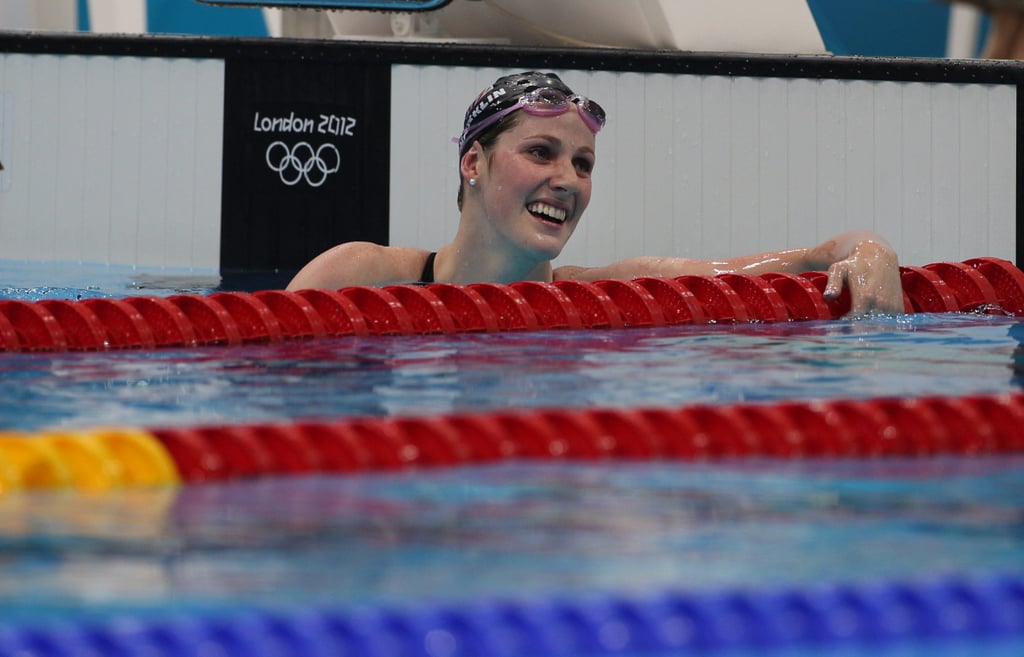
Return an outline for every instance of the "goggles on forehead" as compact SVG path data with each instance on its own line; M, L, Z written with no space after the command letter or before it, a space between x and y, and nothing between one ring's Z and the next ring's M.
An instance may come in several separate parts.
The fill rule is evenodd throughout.
M529 114L536 116L556 116L566 113L572 106L576 107L585 125L596 135L605 124L606 114L603 108L596 102L578 94L569 95L560 90L552 88L541 88L527 93L518 98L514 104L484 119L475 125L468 126L458 140L460 154L464 152L466 146L486 130L494 125L503 118L520 109Z

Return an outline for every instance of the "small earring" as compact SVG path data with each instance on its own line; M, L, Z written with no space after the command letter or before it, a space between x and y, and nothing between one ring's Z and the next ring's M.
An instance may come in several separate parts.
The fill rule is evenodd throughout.
M470 178L468 181L468 183L471 187L475 187L477 183L477 180L474 178Z

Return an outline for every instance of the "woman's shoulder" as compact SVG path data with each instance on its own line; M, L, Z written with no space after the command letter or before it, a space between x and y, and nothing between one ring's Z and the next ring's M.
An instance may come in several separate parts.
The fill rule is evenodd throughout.
M356 241L339 244L320 254L301 269L292 280L287 289L328 288L332 289L355 285L381 285L412 282L418 280L429 252L424 249L409 247L385 246L369 242Z

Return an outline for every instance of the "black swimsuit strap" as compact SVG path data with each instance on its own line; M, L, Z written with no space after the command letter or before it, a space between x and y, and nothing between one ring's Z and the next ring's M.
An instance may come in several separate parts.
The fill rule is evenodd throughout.
M436 256L436 252L431 252L427 257L421 275L419 282L422 283L434 283L434 261Z

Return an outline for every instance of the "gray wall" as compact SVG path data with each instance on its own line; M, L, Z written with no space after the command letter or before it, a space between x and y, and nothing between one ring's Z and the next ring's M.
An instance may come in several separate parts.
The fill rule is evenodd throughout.
M219 60L57 55L0 54L0 189L0 259L74 261L217 269L219 261L224 62Z

